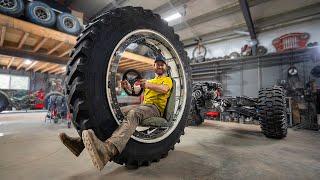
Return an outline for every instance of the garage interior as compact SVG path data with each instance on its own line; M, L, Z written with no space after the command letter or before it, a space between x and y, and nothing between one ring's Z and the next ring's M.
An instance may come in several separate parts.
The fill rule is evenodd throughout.
M319 179L320 175L320 30L320 0L160 0L156 1L140 0L58 0L54 1L0 0L0 162L0 179L181 179ZM76 117L72 113L71 83L72 75L75 71L72 59L78 52L74 47L82 46L81 42L89 33L100 34L89 29L97 24L99 17L108 16L108 12L127 6L140 7L151 10L171 26L179 37L188 58L184 59L190 68L190 97L190 111L185 110L185 129L175 145L159 162L143 163L135 167L110 161L100 172L95 169L87 152L82 153L76 158L59 140L58 134L65 131L69 136L79 137ZM105 80L114 90L105 91L121 106L142 103L142 96L130 96L127 91L121 90L120 81L129 69L133 69L141 73L144 78L149 79L153 77L153 66L157 53L150 45L141 47L136 44L131 44L122 52L115 71L110 67L110 77L115 78L113 84ZM168 72L178 85L176 91L183 91L179 65L161 47L162 53L170 67ZM283 108L274 114L265 111L272 109ZM282 118L268 122L271 116L276 118L280 112ZM122 30L115 25L111 31L117 32ZM113 101L107 101L115 110ZM187 95L176 94L181 99ZM176 105L175 113L181 108ZM160 129L157 124L152 130Z

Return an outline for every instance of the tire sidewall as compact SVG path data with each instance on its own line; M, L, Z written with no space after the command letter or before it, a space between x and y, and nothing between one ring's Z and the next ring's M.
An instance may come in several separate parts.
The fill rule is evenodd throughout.
M23 13L24 8L24 4L23 0L15 0L17 4L15 8L11 9L3 8L0 7L0 12L1 12L8 15L16 17L21 16Z
M133 15L129 17L121 17L119 14L119 19L116 21L111 23L112 25L100 32L100 37L92 48L90 63L88 64L89 70L86 75L88 78L88 90L88 97L87 97L89 104L89 116L91 120L91 125L99 139L104 140L111 136L111 135L118 126L112 115L112 113L108 104L106 94L106 72L109 60L117 44L124 36L133 31L139 29L148 29L158 32L167 38L171 43L179 55L183 65L185 72L187 84L186 83L186 88L191 89L190 74L190 69L188 63L188 59L181 43L177 39L172 30L162 21L158 22L159 20L153 16L147 15L142 16L137 14L137 16ZM122 162L122 158L144 155L143 156L146 160L154 158L155 155L159 155L164 152L167 152L176 142L180 136L186 124L189 108L191 92L187 91L186 104L182 118L174 131L166 138L156 143L141 143L131 138L123 152L114 160ZM95 108L98 103L101 108Z
M57 16L57 20L56 25L59 30L63 32L67 32L66 33L75 35L79 34L79 33L81 29L80 23L79 23L78 19L74 16L68 13L62 13ZM73 19L73 20L75 23L73 27L71 28L66 27L63 22L64 18L68 18Z
M34 2L29 2L26 7L26 11L25 13L28 19L32 22L36 24L41 25L47 27L53 27L55 25L56 19L56 15L52 9L51 8L51 7L44 3L36 1L32 1ZM40 19L35 15L33 10L38 6L40 6L46 9L47 9L50 14L50 19L46 21Z

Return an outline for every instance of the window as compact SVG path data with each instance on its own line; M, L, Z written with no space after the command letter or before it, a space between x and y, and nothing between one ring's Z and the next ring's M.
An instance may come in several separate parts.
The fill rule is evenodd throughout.
M0 89L9 89L10 81L10 75L8 75L0 74Z
M12 75L0 74L0 89L7 89L24 90L28 90L29 88L29 77L25 76L18 76Z

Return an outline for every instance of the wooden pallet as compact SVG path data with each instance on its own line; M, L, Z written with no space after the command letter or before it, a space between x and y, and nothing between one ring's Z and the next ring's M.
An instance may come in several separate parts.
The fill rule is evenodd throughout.
M38 25L15 18L0 14L0 65L8 69L11 68L19 70L23 69L27 71L31 71L44 73L61 74L65 72L65 65L67 64L69 52L76 43L76 37L71 35L67 34L48 28L43 27ZM148 71L153 69L153 59L126 51L123 54L119 66L119 71L122 72L128 69L135 69L141 72L144 71ZM31 60L28 65L26 59Z

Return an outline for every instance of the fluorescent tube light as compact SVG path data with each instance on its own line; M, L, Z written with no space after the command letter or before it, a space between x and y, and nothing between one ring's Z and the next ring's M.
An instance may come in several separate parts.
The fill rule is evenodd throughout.
M171 15L163 19L166 20L167 22L172 21L181 17L183 16L181 14L177 12L177 13Z

